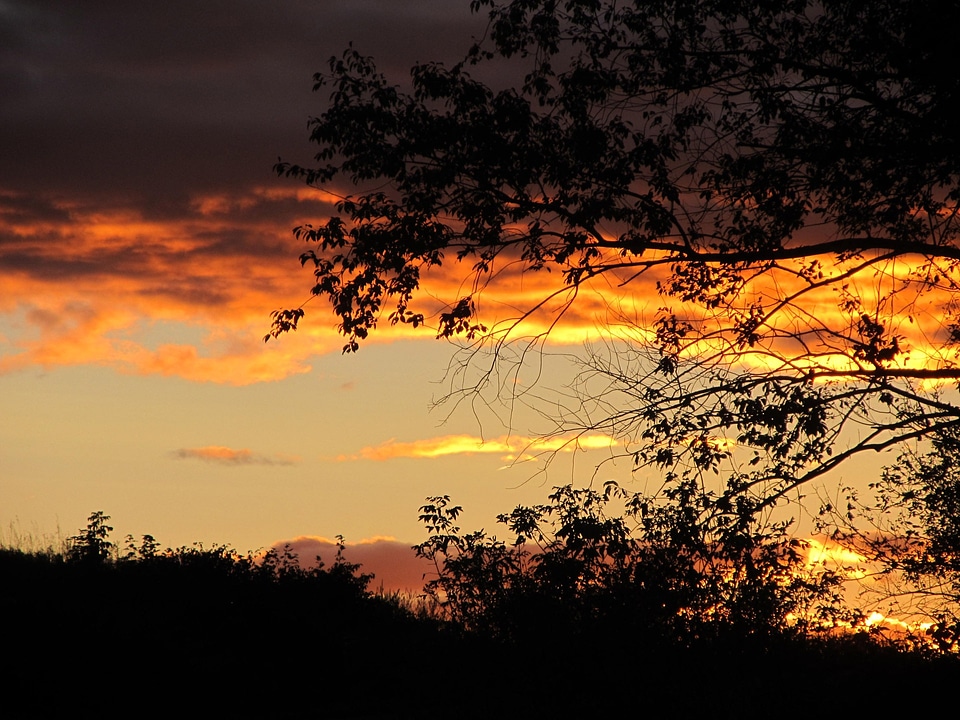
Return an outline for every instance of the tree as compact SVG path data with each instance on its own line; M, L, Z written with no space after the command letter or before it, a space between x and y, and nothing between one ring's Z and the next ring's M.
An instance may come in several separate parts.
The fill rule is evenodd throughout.
M68 550L67 557L72 561L98 565L102 565L112 558L116 545L108 538L114 528L106 524L111 518L102 511L95 511L88 518L88 525L76 535L68 538Z
M942 650L954 653L960 648L960 465L960 429L950 426L931 433L928 452L919 452L909 447L901 453L895 465L888 467L866 490L848 487L843 510L827 503L821 510L837 539L880 569L879 575L863 588L861 595L872 595L881 601L888 616L936 621L929 636Z
M583 636L640 635L684 643L733 631L746 636L786 637L826 629L854 619L837 590L843 579L830 569L810 568L806 562L805 543L786 534L787 523L766 534L717 535L715 526L689 521L698 515L695 496L678 497L670 506L652 504L608 480L601 493L591 488L556 487L545 505L521 506L497 518L515 538L510 545L481 530L462 534L456 523L462 508L451 505L449 496L429 497L419 516L430 536L414 550L436 566L424 590L449 619L465 629L512 642L541 646L549 638L557 638L565 646ZM624 501L622 516L610 511Z
M391 323L436 324L436 335L502 351L524 320L553 307L556 323L577 304L579 292L601 281L629 298L655 286L660 308L654 321L619 334L588 356L579 383L557 420L558 435L603 430L625 441L638 464L664 467L668 483L695 482L704 472L724 470L723 488L704 492L704 512L726 517L732 529L768 510L855 455L909 443L960 425L960 407L949 398L960 375L954 352L960 335L958 204L960 200L960 79L948 68L958 7L915 1L662 0L472 0L471 8L490 15L486 35L454 66L416 64L405 88L392 83L351 46L316 78L316 87L332 87L327 105L310 125L319 150L313 167L280 162L276 171L342 196L330 219L294 230L309 246L300 259L315 270L313 294L329 299L346 340L345 353L354 351L384 317ZM480 311L480 296L516 274L554 272L555 284L507 326L487 326ZM420 284L431 272L462 266L467 291L446 299L436 315ZM270 338L296 328L303 307L276 311Z

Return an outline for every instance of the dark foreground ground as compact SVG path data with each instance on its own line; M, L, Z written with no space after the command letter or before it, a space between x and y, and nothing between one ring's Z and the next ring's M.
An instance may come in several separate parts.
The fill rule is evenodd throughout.
M932 711L953 713L960 666L953 658L933 658L887 648L863 636L827 641L729 635L683 645L615 626L591 634L547 627L521 643L509 644L460 633L426 617L416 617L395 601L368 596L349 573L271 575L247 565L238 570L221 553L121 564L70 563L59 557L0 550L0 718L228 717L245 718L563 718L921 717Z

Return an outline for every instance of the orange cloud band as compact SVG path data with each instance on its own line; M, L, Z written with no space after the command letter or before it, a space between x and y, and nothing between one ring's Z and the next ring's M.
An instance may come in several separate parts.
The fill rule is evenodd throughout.
M329 306L321 299L307 305L308 317L298 332L263 345L272 308L300 306L309 296L310 270L298 267L297 254L306 247L291 238L292 226L330 215L336 196L306 188L255 187L232 195L197 196L180 216L150 220L128 210L96 211L55 202L48 213L28 217L14 211L28 200L9 193L0 195L0 284L0 373L38 366L102 365L125 373L171 375L197 381L240 385L274 380L309 371L312 356L339 351L344 346ZM628 268L601 273L576 290L565 286L557 273L522 271L522 264L505 257L478 285L467 267L452 262L425 275L418 308L427 317L427 328L389 327L385 320L371 338L374 343L406 338L434 339L429 327L448 303L471 293L479 305L480 320L499 336L526 337L546 335L554 344L577 345L613 335L640 343L652 341L652 324L663 304L698 327L682 352L686 357L729 357L732 343L729 312L706 313L699 307L660 296L659 287L669 273L669 265L659 265L636 277ZM830 333L816 335L817 328L849 329L859 313L840 309L849 296L858 295L864 312L885 322L907 352L895 360L901 367L926 368L953 362L942 345L950 330L943 323L943 310L953 300L950 282L929 288L918 281L922 267L900 260L866 268L839 288L827 285L806 290L799 302L770 313L763 342L736 352L746 365L781 367L800 352L799 337L818 354L809 360L834 370L846 363L841 347L830 348ZM804 282L791 270L778 268L747 281L739 298L768 312L783 298L801 290ZM940 269L943 278L960 270Z
M470 454L498 454L505 461L532 459L539 453L560 452L570 452L578 450L608 449L618 444L617 440L603 434L588 434L572 438L539 438L509 435L504 435L494 439L489 439L468 435L450 435L407 442L388 441L377 446L369 446L361 449L358 454L337 456L336 461L365 460L383 461L398 458L433 458L451 455Z

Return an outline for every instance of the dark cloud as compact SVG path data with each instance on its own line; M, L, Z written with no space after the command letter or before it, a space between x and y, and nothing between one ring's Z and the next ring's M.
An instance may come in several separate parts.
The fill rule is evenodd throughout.
M130 3L125 0L70 2L55 0L0 0L0 185L0 189L136 208L156 218L177 213L194 194L280 181L272 177L271 167L279 155L298 161L308 161L312 151L307 141L306 119L320 109L320 99L311 96L312 75L351 40L398 78L415 60L460 57L474 34L482 31L483 20L469 15L467 0L435 0L407 3L390 0L221 0Z
M14 273L45 282L66 282L79 279L139 278L140 292L146 295L167 295L185 300L193 296L200 305L219 304L243 288L236 281L244 276L244 268L278 266L294 271L298 265L290 229L306 215L325 208L319 194L310 194L312 202L299 201L288 194L254 194L214 197L182 206L171 221L162 225L162 234L149 223L150 217L140 211L136 216L113 219L98 214L95 206L65 207L33 195L0 192L0 274ZM222 273L210 273L211 268L224 267ZM260 278L261 285L271 282L269 277Z
M0 222L16 225L28 225L41 222L67 222L71 215L67 209L59 207L48 198L9 191L5 192L0 191Z
M333 321L314 325L310 338L265 346L260 340L269 328L269 310L295 306L309 298L310 272L296 260L303 246L291 237L291 227L324 220L332 197L272 173L277 158L309 164L316 149L309 143L308 118L321 112L326 91L313 95L313 75L352 41L397 83L403 81L415 60L459 60L486 21L469 14L469 0L203 0L134 3L127 0L0 0L0 288L0 310L25 328L0 357L0 373L29 367L92 363L144 374L176 375L194 380L243 384L273 380L309 370L306 358L342 347ZM150 328L154 320L200 330L201 344L153 343ZM240 456L212 461L242 464L264 459Z

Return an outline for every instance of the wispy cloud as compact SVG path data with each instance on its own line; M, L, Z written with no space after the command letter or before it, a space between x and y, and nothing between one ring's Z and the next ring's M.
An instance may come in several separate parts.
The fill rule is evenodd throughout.
M492 440L470 435L451 435L405 442L399 442L392 439L379 445L365 447L355 454L337 456L337 461L366 460L383 461L398 458L433 458L451 455L474 454L497 454L505 461L533 459L540 453L559 452L570 452L578 450L606 449L617 445L616 439L600 434L590 434L577 437L536 438L512 435L504 435Z
M260 464L258 465L294 465L301 459L295 456L273 455L267 455L256 453L248 449L236 449L223 446L206 446L197 448L184 448L176 450L171 454L180 459L196 459L231 466Z

